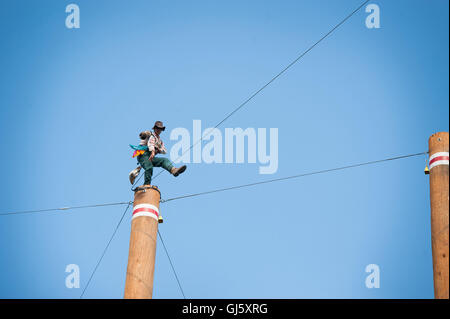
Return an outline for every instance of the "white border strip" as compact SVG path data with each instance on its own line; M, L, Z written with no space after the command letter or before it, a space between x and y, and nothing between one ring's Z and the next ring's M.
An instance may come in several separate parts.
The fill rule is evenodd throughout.
M438 161L437 161L431 164L429 168L430 170L434 167L440 165L449 165L449 160L440 160Z
M154 214L149 212L141 212L134 214L132 218L132 220L139 217L150 217L156 220L157 221L158 221L158 217Z

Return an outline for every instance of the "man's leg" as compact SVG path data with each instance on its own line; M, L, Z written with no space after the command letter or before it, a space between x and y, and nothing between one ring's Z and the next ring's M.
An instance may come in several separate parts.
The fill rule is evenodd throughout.
M157 167L161 167L168 171L170 173L173 167L173 165L169 159L168 158L160 157L156 157L155 155L152 162L153 166Z
M184 172L186 169L186 165L184 165L178 168L175 168L173 164L169 159L161 157L154 157L153 162L153 166L159 167L163 167L165 169L170 173L176 177L180 174Z
M147 150L144 154L138 156L138 161L145 171L144 178L145 176L144 185L151 185L151 180L153 172L153 165L151 161L149 161L150 154Z

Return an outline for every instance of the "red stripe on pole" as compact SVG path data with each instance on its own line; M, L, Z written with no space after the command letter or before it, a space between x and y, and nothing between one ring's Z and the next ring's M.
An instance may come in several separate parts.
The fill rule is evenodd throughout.
M133 215L140 212L149 212L154 214L158 217L159 216L157 211L154 211L156 210L149 208L143 207L141 208L136 209L133 211Z
M449 156L439 156L434 158L429 162L429 166L430 165L435 162L437 161L444 160L449 160Z

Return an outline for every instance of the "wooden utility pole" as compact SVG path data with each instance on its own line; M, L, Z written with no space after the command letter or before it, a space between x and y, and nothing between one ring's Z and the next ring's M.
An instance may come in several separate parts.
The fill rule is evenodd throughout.
M449 132L440 132L432 135L429 139L429 162L431 217L432 252L433 258L434 290L436 299L449 299Z
M145 185L137 188L134 199L128 262L124 298L127 299L152 299L154 271L156 249L159 211L160 193L156 186Z

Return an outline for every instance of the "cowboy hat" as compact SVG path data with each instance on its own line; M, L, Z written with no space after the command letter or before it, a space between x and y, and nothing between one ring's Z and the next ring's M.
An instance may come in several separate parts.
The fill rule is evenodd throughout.
M165 130L165 126L162 125L164 124L160 121L156 121L154 125L153 129L157 128L162 130L163 131Z

